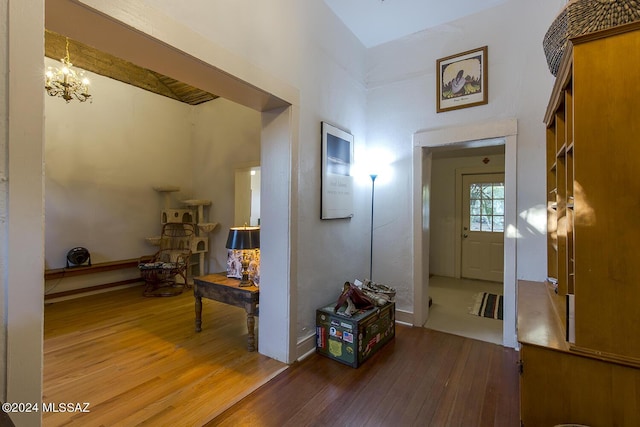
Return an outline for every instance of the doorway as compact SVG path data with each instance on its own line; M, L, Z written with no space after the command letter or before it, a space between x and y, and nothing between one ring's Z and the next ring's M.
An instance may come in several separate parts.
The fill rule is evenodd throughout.
M261 144L261 247L264 251L261 260L261 280L275 285L260 296L260 324L259 343L260 353L287 363L293 362L298 357L295 342L295 302L296 294L291 285L294 276L296 233L291 226L292 210L289 194L295 194L296 175L291 173L291 162L296 156L299 120L297 109L291 107L298 104L299 94L296 89L281 83L265 72L255 73L248 82L234 76L252 67L240 60L219 54L220 50L212 41L202 47L203 41L197 34L183 29L177 31L167 21L162 33L151 35L135 28L136 24L125 21L129 15L113 12L113 16L124 16L124 22L111 17L111 6L104 4L99 11L68 0L48 0L45 4L45 20L46 28L143 67L148 68L229 100L261 112L262 119ZM164 19L160 16L148 16L149 22ZM287 307L286 316L282 312L282 307ZM194 50L183 46L192 46Z
M257 165L248 167L235 169L235 189L234 226L248 225L249 226L260 226L260 197L261 175L260 166Z
M13 257L7 283L11 283L4 306L15 308L5 313L7 320L5 360L9 362L5 396L22 396L22 400L36 401L42 397L42 375L43 317L42 290L44 282L42 271L32 266L43 264L44 237L42 231L43 187L42 183L43 129L42 77L35 74L44 64L42 54L42 4L44 4L46 28L106 51L127 60L162 72L261 112L262 116L262 166L263 197L271 202L262 206L262 246L270 257L263 257L262 279L273 284L273 289L260 300L262 326L269 325L260 336L260 353L291 364L297 357L296 338L296 300L295 277L297 230L291 225L296 213L289 196L297 193L297 150L299 134L299 91L212 42L152 9L141 18L135 5L119 2L93 2L89 5L71 0L47 0L46 2L30 1L8 9L9 36L7 42L11 52L12 78L7 88L26 95L21 97L10 96L7 100L10 133L8 139L13 154L9 157L10 169L21 172L11 174L11 194L23 194L11 204L11 222L7 225L9 232L9 254L22 253L24 247L32 247L35 254L25 261L19 256ZM40 414L26 414L19 419L39 419ZM36 230L24 236L23 229ZM14 286L18 281L30 286Z
M498 344L503 344L502 321L483 318L469 314L479 293L503 294L503 243L502 238L504 226L504 139L495 139L496 145L475 148L453 147L444 147L431 150L430 180L431 184L429 211L430 215L430 248L429 271L429 296L432 301L425 327L440 331Z
M503 293L504 297L503 346L516 348L517 344L516 327L516 221L517 217L516 204L516 160L517 122L514 118L500 121L414 133L414 259L414 300L413 325L420 326L425 324L429 315L429 276L432 269L430 265L432 249L431 234L437 232L432 226L430 204L434 189L431 174L435 152L446 150L504 145L505 160L504 165L504 252Z

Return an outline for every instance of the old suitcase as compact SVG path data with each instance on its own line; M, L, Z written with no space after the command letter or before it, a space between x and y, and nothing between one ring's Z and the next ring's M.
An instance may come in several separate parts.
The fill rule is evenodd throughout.
M391 302L382 307L378 307L355 314L350 317L344 315L342 307L338 313L334 313L335 304L317 310L316 317L316 352L327 357L356 368L375 353L395 336L395 303Z

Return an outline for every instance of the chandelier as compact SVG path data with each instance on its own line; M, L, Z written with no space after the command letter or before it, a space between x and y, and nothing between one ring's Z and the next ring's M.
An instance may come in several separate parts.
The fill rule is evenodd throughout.
M66 54L64 58L60 59L62 66L61 68L53 67L48 67L45 76L45 89L50 96L58 96L63 98L68 103L73 99L83 102L90 99L89 88L89 80L84 75L84 71L76 72L72 67L69 55L69 41L67 37L66 42Z

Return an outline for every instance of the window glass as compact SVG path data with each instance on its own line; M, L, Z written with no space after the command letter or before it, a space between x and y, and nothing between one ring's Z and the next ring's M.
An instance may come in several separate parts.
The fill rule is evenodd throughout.
M470 194L470 231L495 232L504 232L504 183L500 182L498 183L493 183L471 184L469 188Z

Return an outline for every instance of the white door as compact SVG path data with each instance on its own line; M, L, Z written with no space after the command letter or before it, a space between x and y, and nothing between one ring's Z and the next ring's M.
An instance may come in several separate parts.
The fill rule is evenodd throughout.
M462 277L466 278L503 282L504 253L504 173L491 173L489 174L475 174L463 175L462 232L462 254L461 258L462 262L461 271Z

